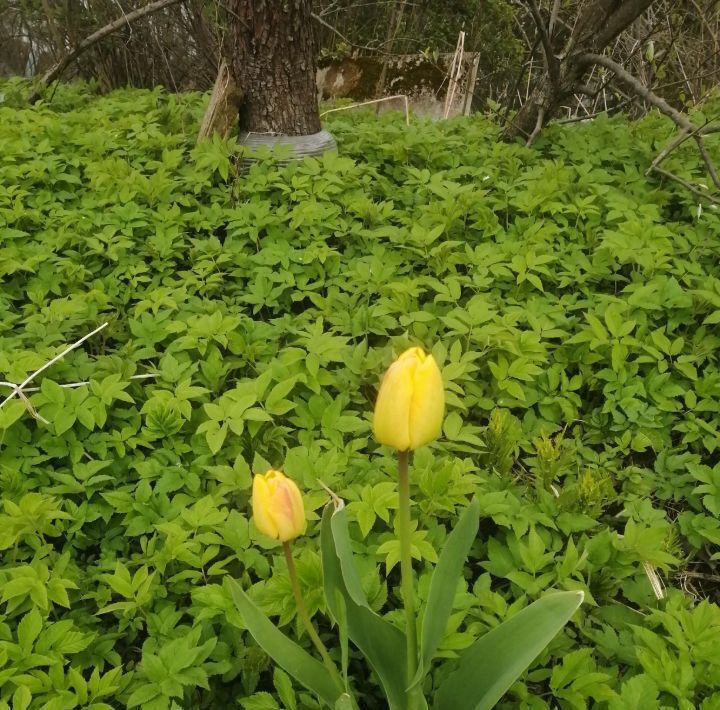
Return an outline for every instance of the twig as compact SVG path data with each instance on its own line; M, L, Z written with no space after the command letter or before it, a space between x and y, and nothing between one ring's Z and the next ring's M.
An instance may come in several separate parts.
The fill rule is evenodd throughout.
M612 111L615 112L621 110L630 101L627 99L607 109L598 110L587 115L576 115L563 119L557 120L552 122L552 125L561 125L585 121L591 120L603 114L608 114Z
M22 395L22 391L33 379L46 370L70 352L79 346L91 337L105 328L110 323L106 322L71 345L29 376L19 385L15 386L13 390L0 404L0 409L16 395Z
M548 26L548 33L551 39L552 38L554 27L559 15L561 0L554 0L554 2L549 21Z
M665 591L664 586L654 566L648 561L643 561L642 565L645 573L649 581L654 594L659 601L665 598Z
M618 79L627 85L644 100L657 108L665 115L672 119L679 127L691 132L695 132L695 127L688 117L668 104L664 99L657 95L623 67L609 57L592 53L580 56L580 61L588 65L593 64L601 65L613 72Z
M645 101L670 118L683 132L682 139L677 138L672 148L676 147L687 138L692 137L697 145L703 161L716 187L720 190L720 178L710 155L703 140L703 135L709 132L705 127L696 127L687 116L671 106L661 97L656 94L618 63L606 56L594 54L587 54L580 58L581 62L601 65L612 71L617 78L628 86ZM651 169L673 179L688 188L690 183L669 172L658 167L660 161L656 158L651 165ZM720 204L718 200L700 191L696 187L691 190L716 204ZM663 161L671 151L666 149L662 157Z
M528 138L526 143L526 147L530 147L534 141L537 136L543 128L543 123L545 115L545 110L543 106L539 106L538 109L536 124L532 132Z
M156 0L156 1L123 15L98 30L83 40L73 49L50 68L41 78L38 86L30 95L28 102L32 104L38 101L44 89L53 81L59 77L70 64L88 49L101 40L137 19L182 1L184 0Z
M704 192L699 188L691 183L681 178L675 174L663 168L655 167L653 171L678 183L690 191L702 198L707 200L713 204L720 205L720 199L714 197Z
M330 113L340 111L347 110L365 105L374 104L385 101L397 99L403 99L404 101L406 121L406 125L410 126L409 105L407 95L394 95L387 97L379 98L352 104L347 106L340 107L326 110L320 114L321 118Z
M681 72L684 78L687 87L691 97L693 104L697 103L696 97L695 97L692 85L685 70L677 45L675 48L675 52Z
M548 74L554 86L558 86L559 74L559 67L557 59L553 52L548 29L544 22L537 4L534 0L525 0L528 6L532 15L539 34L541 43L543 47Z
M77 388L89 385L90 381L83 381L81 382L63 383L57 385L62 388ZM137 380L142 380L157 377L159 373L149 373L145 374L135 375L127 379L132 381ZM19 387L17 384L7 381L0 381L0 386L10 387L14 389ZM27 387L23 389L23 393L37 392L41 390L41 387Z
M669 143L665 147L655 158L645 172L645 176L647 176L665 160L671 152L677 148L692 135L688 132L684 130Z
M713 162L707 150L707 148L702 138L702 134L700 132L694 137L701 155L713 182L718 189L720 189L720 179Z
M715 575L698 572L684 570L680 575L681 576L691 577L705 580L715 582L715 583L720 582L720 575Z
M18 396L25 406L29 414L35 419L49 426L49 423L43 416L39 414L30 401L26 396L24 392L18 391Z

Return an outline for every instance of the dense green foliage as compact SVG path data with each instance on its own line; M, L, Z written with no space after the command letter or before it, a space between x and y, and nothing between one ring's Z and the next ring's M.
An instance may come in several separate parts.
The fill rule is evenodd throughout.
M109 326L41 375L28 404L15 397L0 410L0 708L310 708L314 701L271 665L246 632L222 580L232 576L290 634L300 633L280 550L258 535L247 516L251 471L280 466L305 489L310 529L294 549L310 609L335 653L340 647L324 613L317 534L325 484L347 500L353 538L372 605L401 625L397 543L391 529L397 497L393 458L370 437L370 414L379 376L397 352L414 343L431 349L444 368L449 407L442 440L416 453L412 474L419 598L427 596L430 572L449 531L473 494L480 502L481 526L441 649L447 657L550 589L585 589L587 603L507 697L505 708L720 708L720 611L716 595L720 514L719 426L720 221L714 210L700 210L692 195L645 179L643 169L672 130L660 116L632 125L615 118L551 129L533 149L496 143L497 127L480 117L438 123L334 114L340 154L279 169L260 164L237 180L227 144L215 141L193 146L202 97L127 90L83 101L76 92L63 108L0 109L0 378L16 383L107 319ZM669 162L679 173L701 175L690 148ZM657 600L648 575L654 568L664 581L666 598ZM362 664L350 662L359 695L367 688ZM382 707L379 698L363 697L363 708ZM58 384L89 382L71 390Z

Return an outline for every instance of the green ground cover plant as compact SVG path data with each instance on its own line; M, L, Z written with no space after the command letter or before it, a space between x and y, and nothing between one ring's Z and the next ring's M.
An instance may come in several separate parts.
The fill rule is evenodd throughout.
M21 110L11 105L16 85L8 85L0 111L0 380L18 383L104 321L110 324L42 374L25 401L15 396L0 411L0 708L226 708L316 708L318 702L257 648L233 602L228 580L235 579L286 634L313 650L298 620L281 548L257 532L248 515L252 473L280 467L303 489L309 529L295 561L306 604L333 654L342 654L323 599L319 533L327 486L346 500L351 544L370 606L401 627L399 548L393 525L397 496L394 454L371 437L371 414L380 375L397 354L414 345L428 347L443 370L448 408L440 440L416 452L412 468L413 546L419 603L427 600L431 574L445 540L475 495L481 521L438 653L446 660L550 590L582 590L586 603L497 707L532 709L720 709L720 405L720 264L720 219L689 192L645 178L644 169L673 131L661 116L630 124L621 117L551 128L532 149L499 143L496 124L481 116L438 123L369 114L335 113L330 123L341 152L280 169L264 163L238 176L231 144L216 140L194 145L204 97L132 90L97 97L81 85L59 90L52 104ZM349 667L363 709L384 707L351 645ZM702 181L702 169L690 147L673 154L667 166L682 176ZM434 665L424 683L429 698L451 665Z

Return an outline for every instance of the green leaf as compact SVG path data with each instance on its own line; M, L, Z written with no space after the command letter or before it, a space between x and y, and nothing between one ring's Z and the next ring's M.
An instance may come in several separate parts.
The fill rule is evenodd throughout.
M273 672L273 683L278 694L286 710L297 710L297 702L290 678L281 668L276 667Z
M364 655L378 676L385 692L390 710L403 710L407 709L406 680L406 651L404 634L372 611L365 601L358 603L357 599L366 599L361 589L355 588L351 595L343 572L348 571L352 586L359 585L359 580L348 545L347 522L344 506L341 501L334 512L332 504L327 505L322 517L320 538L325 594L330 611L336 621L341 617L341 611L336 602L336 591L344 598L349 637Z
M444 635L451 612L458 581L462 574L464 565L471 546L476 537L479 526L479 501L475 498L463 513L454 529L449 535L441 553L431 579L427 602L424 609L420 641L421 654L419 666L411 686L418 685L428 670L434 654Z
M215 454L220 450L224 442L228 432L228 425L224 423L220 426L215 425L206 432L206 439L209 447L212 453Z
M346 691L349 691L348 669L349 661L348 629L347 626L347 611L344 598L340 590L335 589L335 597L337 613L337 621L341 651L341 671Z
M564 626L583 601L583 592L571 591L552 593L538 600L481 637L460 656L458 667L449 675L438 689L435 699L434 710L490 710Z
M131 708L139 706L147 706L145 705L162 694L158 686L154 684L147 684L141 686L133 692L127 701L127 707Z
M312 657L297 644L285 636L277 627L254 603L235 580L227 579L229 587L234 601L243 618L244 623L255 640L272 659L299 682L317 695L332 708L344 691L335 685L323 664Z
M29 654L32 648L34 642L40 633L43 625L43 620L39 611L35 607L24 616L18 625L17 632L18 642L24 653Z
M29 689L25 686L21 685L16 690L12 698L12 710L27 710L32 700L32 695Z
M342 580L346 590L355 604L370 608L362 587L360 578L355 567L348 529L347 512L344 505L334 511L330 518L330 525L334 546L342 571ZM325 508L326 512L329 506ZM324 510L323 521L325 515Z

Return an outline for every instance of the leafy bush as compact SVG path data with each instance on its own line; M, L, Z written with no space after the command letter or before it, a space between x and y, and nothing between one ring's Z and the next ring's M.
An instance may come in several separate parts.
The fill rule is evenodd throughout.
M15 397L0 409L0 707L25 708L313 708L317 705L260 651L244 628L223 580L237 578L261 607L304 644L280 553L248 523L251 471L280 466L306 490L310 537L296 563L308 605L328 640L334 639L324 607L317 533L326 485L348 501L351 534L370 604L401 625L393 457L370 437L370 414L379 376L396 353L414 343L428 346L444 369L448 407L443 439L415 455L413 488L418 596L426 598L432 565L471 494L480 499L481 525L440 651L448 657L550 589L584 589L587 603L500 705L506 708L720 708L720 617L717 594L720 499L719 428L720 223L714 210L701 210L691 195L645 179L643 170L670 130L654 115L637 125L606 118L551 129L533 150L497 143L497 127L480 117L438 123L334 114L340 154L279 169L264 163L237 177L231 146L216 140L193 146L202 97L122 90L58 114L51 105L22 111L0 106L0 378L16 384L106 320L110 325L42 374L27 402ZM689 150L668 162L675 171L696 179L702 173ZM350 659L357 689L372 687ZM362 707L382 707L380 697L364 696Z

